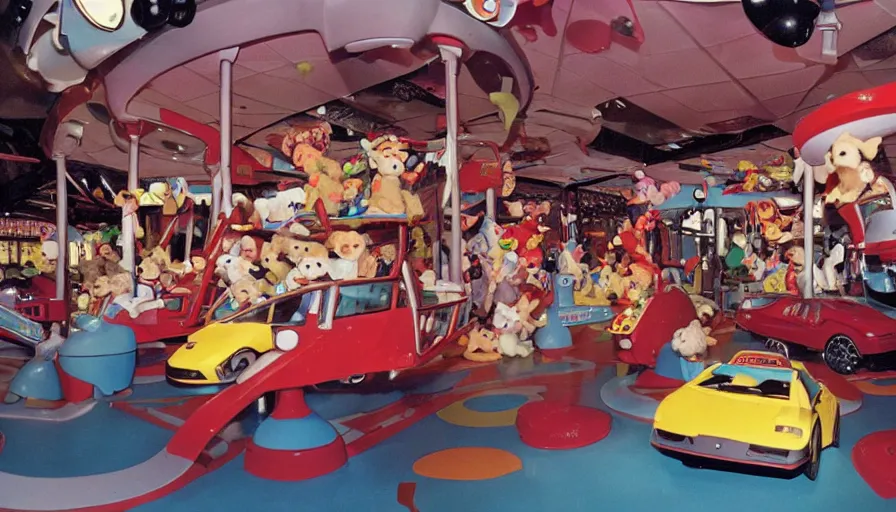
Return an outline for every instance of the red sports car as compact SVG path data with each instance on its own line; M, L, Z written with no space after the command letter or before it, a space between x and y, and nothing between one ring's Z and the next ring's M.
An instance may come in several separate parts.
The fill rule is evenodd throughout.
M867 298L834 298L822 297L806 299L795 296L769 296L746 298L735 315L738 327L766 339L766 347L789 357L794 345L822 353L826 364L833 370L842 374L851 374L863 367L873 370L886 369L896 360L896 319L885 313L896 311L872 299L875 293L865 285L869 293Z

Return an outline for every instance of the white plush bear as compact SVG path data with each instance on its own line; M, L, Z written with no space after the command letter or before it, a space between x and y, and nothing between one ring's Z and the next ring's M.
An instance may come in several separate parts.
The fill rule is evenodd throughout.
M709 347L716 345L716 340L708 335L710 327L703 328L699 320L696 319L691 321L689 325L674 332L670 347L683 358L690 360L695 360L700 358L705 355Z
M331 271L330 260L326 258L307 257L302 259L297 268L303 278L309 281L313 281L328 275Z
M493 325L498 335L498 351L505 356L511 356L526 357L532 354L534 348L531 341L520 342L519 334L523 326L518 312L512 307L498 301L493 318Z
M282 222L290 219L294 216L296 212L304 207L306 199L306 195L303 187L297 187L278 192L274 197L268 198L259 198L254 201L255 208L264 222L275 223Z
M216 267L215 274L225 279L228 283L232 284L249 275L249 270L259 270L252 263L238 256L226 254L218 257L216 261Z

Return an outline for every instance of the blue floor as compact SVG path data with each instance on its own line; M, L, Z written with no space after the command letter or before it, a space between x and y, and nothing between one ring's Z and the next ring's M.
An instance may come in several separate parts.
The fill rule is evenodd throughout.
M613 429L609 437L591 447L567 452L542 451L523 446L513 428L468 428L453 426L433 415L354 459L338 472L309 482L285 483L260 480L243 472L241 457L170 496L135 509L144 512L161 512L207 510L226 511L264 510L269 511L407 511L395 500L399 482L417 482L416 504L421 512L490 511L580 511L615 510L687 512L821 511L857 509L868 512L896 510L896 500L888 502L877 497L854 470L849 455L857 439L876 430L896 428L896 400L867 396L864 408L842 420L842 448L824 451L819 479L814 483L801 476L788 479L689 468L656 452L648 443L650 425L614 416ZM411 469L414 460L434 451L461 446L485 446L506 449L523 459L523 470L494 480L474 482L449 482L417 476ZM598 386L612 375L608 369L596 380L583 386L581 402L599 408ZM475 409L492 410L499 400L481 398Z
M5 435L5 445L0 453L0 470L25 476L44 477L64 477L105 473L126 468L147 460L163 448L173 433L110 407L108 403L100 403L84 415L63 424L50 422L0 419L0 431Z

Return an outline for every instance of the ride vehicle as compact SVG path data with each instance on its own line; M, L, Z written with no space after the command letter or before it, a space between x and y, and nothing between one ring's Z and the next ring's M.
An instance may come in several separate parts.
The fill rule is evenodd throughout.
M686 326L697 317L695 308L687 293L681 287L674 285L664 285L660 282L657 286L657 291L643 302L630 307L615 317L607 331L612 334L617 358L624 363L638 367L655 367L657 355L662 347L672 339L675 331Z
M162 291L159 297L164 301L164 308L144 310L135 318L130 316L126 311L105 309L104 316L108 322L128 326L134 331L139 343L181 339L201 328L209 318L208 312L213 311L212 306L221 296L222 289L217 287L214 262L224 251L225 239L239 238L248 231L247 217L240 207L236 207L229 218L222 214L203 250L203 258L207 263L204 270L198 275L188 274L181 279L173 292ZM160 247L167 248L174 238L179 219L172 219L161 236ZM186 242L184 260L189 259L190 244ZM269 238L273 233L266 233Z
M866 198L859 203L841 208L840 215L856 214L858 222L849 223L852 233L849 259L855 264L846 266L847 271L853 266L857 271L853 277L858 286L859 296L815 296L808 298L792 295L758 295L745 298L735 316L736 326L766 340L765 347L789 357L797 347L821 353L826 364L838 374L853 374L863 367L873 371L884 370L896 366L896 284L887 241L894 242L892 231L894 213L892 186L887 182L890 192L889 196ZM878 226L891 226L882 235Z
M310 283L297 290L280 295L211 323L188 337L188 341L167 360L166 377L174 383L191 385L224 384L235 381L241 373L264 354L282 346L294 347L316 339L321 343L344 344L347 338L363 338L372 359L381 357L376 348L398 343L407 357L425 353L451 336L465 323L467 297L461 293L424 291L418 279L406 261L408 227L406 221L377 221L389 228L389 241L399 240L397 255L390 273L384 277ZM367 374L352 374L339 377L347 382L359 383ZM349 224L340 225L338 220L333 220L332 229L349 229ZM415 339L416 347L400 344L404 339ZM384 242L386 234L380 229L380 238L373 236L374 241Z
M727 363L717 363L706 369L697 377L669 395L657 407L650 444L664 453L756 466L762 466L794 471L802 467L810 481L817 478L822 450L830 446L838 447L840 440L840 420L839 403L831 391L813 377L801 363L790 361L780 354L756 351L740 351Z

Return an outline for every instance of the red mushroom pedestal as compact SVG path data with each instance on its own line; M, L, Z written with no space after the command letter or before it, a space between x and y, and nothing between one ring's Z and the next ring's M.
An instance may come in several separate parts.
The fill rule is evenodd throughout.
M331 424L308 408L301 388L278 391L274 410L259 426L250 441L244 457L244 468L250 473L261 478L284 481L306 480L327 474L340 468L347 462L347 456L344 441Z

